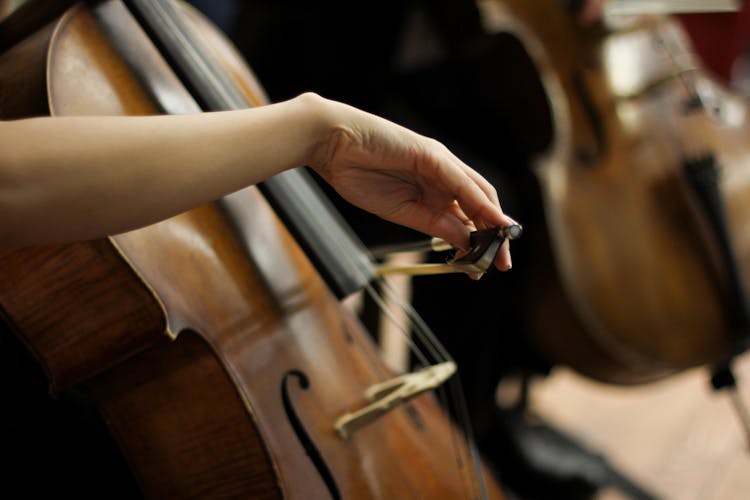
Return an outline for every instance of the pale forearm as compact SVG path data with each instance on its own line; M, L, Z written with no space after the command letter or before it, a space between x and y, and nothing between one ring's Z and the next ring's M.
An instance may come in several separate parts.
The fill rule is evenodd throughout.
M123 231L157 221L260 181L285 169L305 164L316 139L325 133L323 123L315 114L323 104L312 95L248 111L161 117L92 117L48 118L0 123L0 242L30 243L91 238Z
M464 247L468 244L469 229L502 226L515 223L502 213L495 188L441 144L388 121L346 105L307 94L287 102L249 110L184 116L46 118L0 123L0 244L25 244L90 239L121 232L155 222L263 180L286 169L304 165L312 167L348 201L383 218ZM511 267L507 244L496 259L497 268L504 269Z

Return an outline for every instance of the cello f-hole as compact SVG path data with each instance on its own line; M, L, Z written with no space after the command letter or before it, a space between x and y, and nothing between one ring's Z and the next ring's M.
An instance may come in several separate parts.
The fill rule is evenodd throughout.
M300 388L307 391L310 387L310 382L308 377L302 372L298 370L290 370L283 376L281 386L281 393L284 409L290 424L308 456L312 461L334 500L340 500L341 496L330 469L323 458L320 452L307 432L301 420L295 410L289 393L288 384L289 378L296 378Z

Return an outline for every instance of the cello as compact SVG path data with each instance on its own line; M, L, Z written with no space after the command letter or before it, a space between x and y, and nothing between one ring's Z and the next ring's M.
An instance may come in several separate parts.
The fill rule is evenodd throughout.
M471 446L455 434L456 430L429 394L409 398L409 402L345 428L337 423L362 406L368 389L389 393L394 380L356 319L336 298L369 277L364 257L346 254L357 246L333 239L344 269L355 269L348 278L332 263L325 282L309 260L331 263L330 253L305 254L256 188L250 188L149 227L101 240L57 246L0 249L0 302L3 318L39 359L54 392L82 385L98 405L146 495L156 497L361 498L478 497L503 498L495 482L483 482ZM118 1L105 1L94 6L76 5L54 22L0 55L0 73L9 77L0 101L4 119L36 115L190 113L220 102L229 107L239 95L245 105L262 105L266 98L253 76L217 31L192 10L180 11L170 1L131 2L128 6L160 34L161 49L177 42L178 74L190 81L192 96L128 10ZM297 175L288 194L289 183L269 183L263 189L279 206L301 192L304 204L293 206L282 216L292 220L300 211L320 220L336 219L316 211L323 202L309 198ZM323 236L342 234L327 226ZM308 247L326 247L326 242L313 241ZM218 60L222 73L214 72L212 60Z
M747 346L748 322L746 291L749 278L745 193L748 150L747 103L727 91L704 70L677 22L665 16L643 16L583 27L557 1L521 2L484 2L492 28L517 34L537 64L548 95L556 136L545 152L538 157L533 170L539 180L549 234L527 292L532 309L525 313L527 329L547 356L597 380L617 384L647 383L696 366L724 367Z

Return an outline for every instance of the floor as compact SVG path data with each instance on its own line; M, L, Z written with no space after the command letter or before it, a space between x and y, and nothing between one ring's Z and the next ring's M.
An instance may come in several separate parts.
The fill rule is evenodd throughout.
M733 500L750 498L750 450L738 416L727 392L713 392L709 387L707 371L694 370L657 383L635 388L611 387L584 378L567 369L557 369L549 378L534 383L531 392L531 404L533 410L558 427L575 435L586 445L603 453L612 465L661 498L671 500ZM750 356L745 356L736 361L735 374L738 380L740 398L750 406ZM598 496L599 500L627 498L615 491L605 491Z

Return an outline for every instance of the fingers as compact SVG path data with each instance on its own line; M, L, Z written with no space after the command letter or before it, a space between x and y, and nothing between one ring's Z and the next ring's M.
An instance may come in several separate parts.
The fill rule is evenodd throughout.
M491 202L499 207L500 206L498 194L496 188L485 178L478 172L462 162L460 160L456 159L464 169L468 176L475 182L476 182Z
M430 235L444 239L460 249L457 255L461 255L461 250L468 250L470 245L469 238L469 233L476 229L457 204L453 202L447 209L433 209L421 204L416 204L404 207L401 213L393 214L393 221ZM506 271L512 268L509 240L506 239L502 244L494 260L495 267L501 271ZM479 279L482 275L474 275L471 279Z
M464 215L463 217L452 209L436 209L421 205L416 205L408 210L409 218L411 219L410 223L406 224L415 229L426 234L443 239L460 249L468 249L470 245L469 237L470 231L475 229L469 220Z
M495 266L498 270L502 271L506 271L512 269L512 263L510 251L510 240L506 239L501 246L495 259Z
M497 191L485 178L458 159L440 143L436 143L438 148L435 152L437 167L437 173L442 179L443 189L452 196L469 219L480 229L493 226L507 225L510 221L503 213L500 207Z
M466 166L464 172L468 179L466 183L467 187L456 191L456 201L465 217L478 229L484 229L490 227L502 227L516 223L513 219L504 214L500 205L497 192L493 186L474 170Z
M453 153L446 149L450 162L469 176L481 189L492 203L499 206L499 201L497 191L493 185L478 172L466 164L453 154Z
M461 222L468 231L474 231L478 229L475 224L464 212L459 204L456 200L451 200L449 210L453 215L457 219Z
M434 216L432 229L447 231L442 235L430 233L444 239L461 248L466 248L460 241L467 241L466 233L459 233L463 225L463 231L493 227L502 227L518 223L504 214L500 205L496 189L482 176L445 149L440 153L447 153L442 158L445 171L446 187L455 197L448 209L449 215ZM501 246L494 263L496 268L502 271L506 271L512 267L509 241L505 240ZM451 239L459 236L461 240Z
M496 191L488 182L475 171L470 169L467 173L472 179L476 181L478 186L482 188L482 181L490 188L481 189L487 197L492 201L493 208L492 213L495 213L494 207L498 210L502 216L503 223L497 224L487 224L486 219L480 215L468 216L463 209L459 200L454 205L455 207L453 211L455 217L471 230L510 225L517 224L517 222L503 213L500 207ZM501 246L495 258L494 264L497 269L501 271L506 271L512 268L512 261L510 251L510 242L507 238ZM481 276L471 276L472 279L479 279Z

